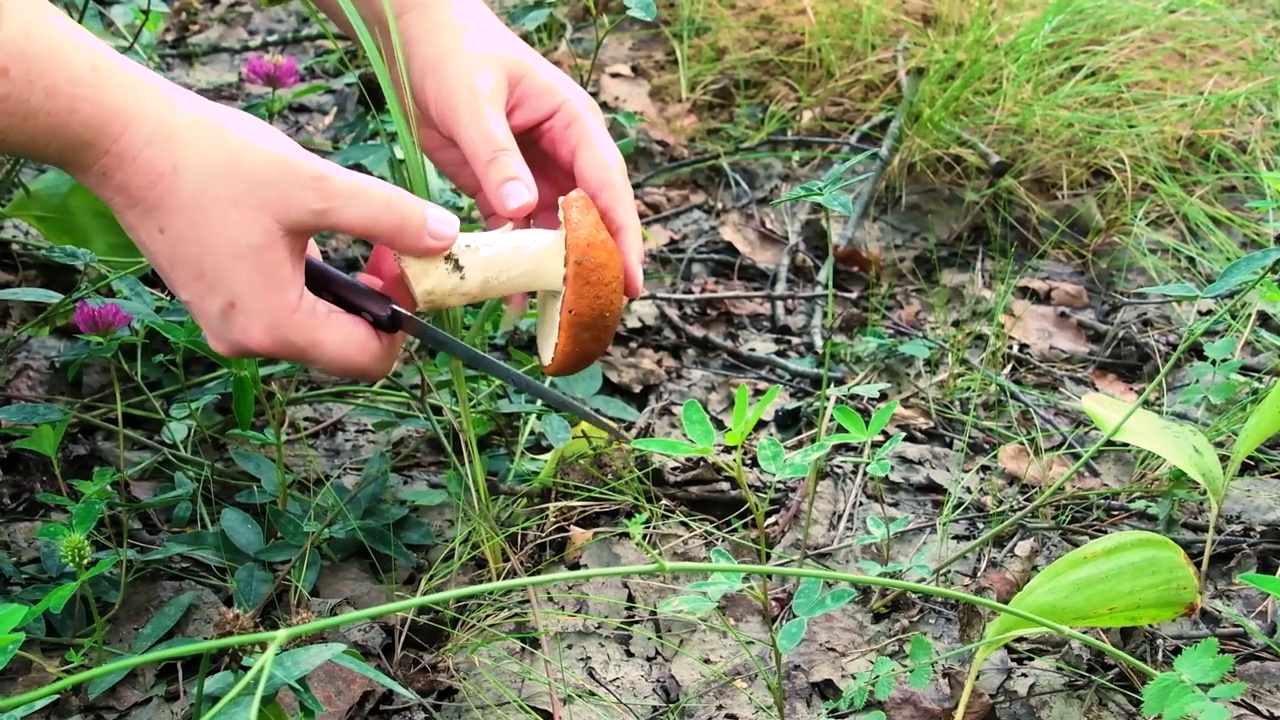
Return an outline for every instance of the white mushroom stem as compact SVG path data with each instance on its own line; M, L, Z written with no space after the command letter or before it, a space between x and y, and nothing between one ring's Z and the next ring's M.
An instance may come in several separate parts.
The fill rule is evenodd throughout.
M565 237L562 229L516 228L508 224L495 230L459 234L450 250L436 256L412 256L396 254L402 275L420 310L430 311L461 306L523 293L536 293L538 307L537 336L540 359L544 365L551 363L557 342L561 299L565 274Z

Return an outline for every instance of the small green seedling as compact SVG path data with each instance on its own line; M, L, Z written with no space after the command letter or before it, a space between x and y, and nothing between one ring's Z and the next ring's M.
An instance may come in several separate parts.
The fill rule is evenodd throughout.
M778 649L784 655L794 651L802 642L807 632L809 621L823 615L834 611L846 605L854 599L856 592L851 588L839 587L823 592L823 581L819 578L806 577L801 580L791 600L790 607L795 616L780 627L777 636Z
M1008 603L1009 607L1030 613L1062 626L1104 628L1127 627L1167 622L1197 611L1201 601L1198 581L1193 565L1182 549L1166 536L1146 531L1121 531L1095 539L1059 558L1039 573ZM1001 614L988 624L984 633L984 643L975 652L954 718L961 720L981 666L992 653L1018 636L1047 632L1045 628L1013 615Z
M1100 430L1109 434L1114 430L1113 439L1153 453L1185 473L1201 485L1210 504L1209 526L1200 568L1202 578L1206 576L1219 514L1231 483L1245 459L1268 439L1280 431L1280 382L1277 382L1251 412L1238 434L1231 450L1225 472L1214 448L1202 432L1189 424L1163 417L1151 411L1098 392L1087 393L1081 400L1082 408Z
M1234 666L1235 660L1232 656L1220 654L1217 637L1208 637L1180 653L1174 661L1172 670L1161 673L1143 687L1142 713L1146 716L1159 716L1160 720L1182 720L1187 717L1201 720L1230 720L1233 715L1231 709L1218 701L1233 699L1243 695L1247 688L1244 682L1219 683Z

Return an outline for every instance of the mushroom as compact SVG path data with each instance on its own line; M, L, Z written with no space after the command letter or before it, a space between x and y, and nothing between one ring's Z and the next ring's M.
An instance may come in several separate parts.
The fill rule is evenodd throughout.
M528 228L516 229L509 223L500 229L459 234L454 245L447 252L433 256L412 256L396 253L402 276L419 309L428 311L455 307L522 293L537 293L537 345L542 372L549 376L573 375L591 365L607 350L616 332L624 307L622 255L589 196L580 188L558 199L559 229Z

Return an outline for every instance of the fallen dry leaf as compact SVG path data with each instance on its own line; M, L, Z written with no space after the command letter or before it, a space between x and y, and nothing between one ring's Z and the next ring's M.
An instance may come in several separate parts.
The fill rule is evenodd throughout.
M645 236L643 247L646 252L658 249L667 245L676 237L670 230L663 226L655 224L645 229Z
M907 427L918 429L926 429L934 427L934 423L925 411L917 408L900 405L892 413L890 425L897 429Z
M1037 359L1051 361L1089 353L1093 348L1074 319L1061 314L1054 307L1032 304L1023 300L1015 299L1011 302L1011 314L1002 315L1001 320L1006 331L1014 339L1026 344Z
M899 321L909 327L917 327L919 315L924 309L918 300L913 299L902 307L898 314Z
M1050 458L1033 458L1032 453L1024 444L1012 443L1002 447L998 453L997 460L1002 470L1009 475L1029 485L1036 487L1047 487L1061 479L1074 464L1064 455L1055 455ZM1102 488L1097 480L1078 474L1068 485L1074 489L1081 490Z
M575 525L571 525L568 530L567 546L564 555L565 562L576 562L578 558L582 555L583 548L593 539L594 534L593 530L581 528Z
M667 379L667 373L663 366L673 362L671 357L666 353L643 347L627 349L617 354L609 353L600 359L603 373L610 382L632 393L637 393L646 388L661 384Z
M1096 389L1107 394L1127 402L1135 402L1141 394L1142 386L1126 383L1113 373L1099 369L1094 369L1090 375Z
M350 713L355 710L366 693L379 690L380 686L370 679L361 674L330 662L325 662L307 675L307 685L326 710L316 716L316 720L346 720L355 716ZM280 693L280 704L293 718L298 711L297 701L290 688L286 687Z
M739 211L730 211L720 218L719 230L723 238L732 245L743 255L759 266L770 269L777 266L787 245L785 239L767 231L756 222L749 219Z
M1089 295L1086 289L1076 284L1060 281L1029 278L1023 278L1016 283L1017 287L1028 289L1036 293L1050 305L1078 309L1087 309L1090 305Z

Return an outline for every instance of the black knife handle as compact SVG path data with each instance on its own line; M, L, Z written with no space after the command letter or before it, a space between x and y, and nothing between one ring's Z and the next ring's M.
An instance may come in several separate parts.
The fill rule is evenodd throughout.
M385 295L335 268L308 255L305 264L305 285L311 293L345 311L360 317L382 332L395 333L400 331L400 318L391 299Z

